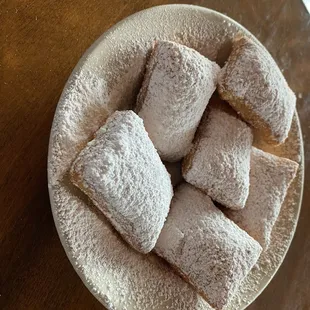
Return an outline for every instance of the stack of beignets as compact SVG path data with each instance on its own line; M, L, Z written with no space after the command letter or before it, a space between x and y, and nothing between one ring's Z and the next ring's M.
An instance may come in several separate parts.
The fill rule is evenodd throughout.
M136 111L118 111L112 114L73 162L70 172L71 181L86 194L111 222L124 239L136 250L146 254L155 248L155 252L162 257L216 309L224 309L242 281L256 263L262 250L269 246L272 229L278 216L287 191L297 172L298 164L288 159L278 157L253 147L253 134L269 143L278 144L284 142L290 130L296 99L273 59L260 45L249 38L239 36L234 39L232 52L223 68L191 48L169 41L156 41L148 59L143 84L137 99ZM177 162L179 166L182 159L183 183L176 188L174 196L170 176L162 161ZM223 212L213 204L212 200L224 206ZM211 95L217 103L208 105ZM222 100L214 95L216 87ZM231 111L229 105L236 111Z

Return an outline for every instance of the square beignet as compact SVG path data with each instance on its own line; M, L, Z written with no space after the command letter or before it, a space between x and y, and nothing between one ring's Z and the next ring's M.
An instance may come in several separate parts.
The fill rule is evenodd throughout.
M131 111L116 112L109 117L105 125L98 130L94 137L80 153L74 162L70 171L71 181L86 194L111 222L115 228L128 243L137 250L143 253L151 251L154 247L167 215L173 194L173 190L170 177L147 133L143 125L143 120Z
M155 252L166 260L190 283L195 287L211 306L217 309L223 309L235 292L241 282L257 261L262 249L258 242L251 237L230 220L214 205L209 197L188 183L183 183L176 190L168 217L155 247Z
M225 65L221 71L219 81L218 90L222 98L230 103L230 104L242 117L247 122L253 126L256 130L268 143L277 144L283 143L287 137L290 129L296 104L296 96L290 88L277 65L271 56L263 47L246 37L242 36L238 36L234 39L232 51Z
M147 64L145 77L137 101L137 110L139 115L144 121L145 127L148 132L151 139L163 160L173 162L179 160L188 153L198 125L209 100L217 85L220 68L216 63L211 61L194 50L183 45L168 41L157 41L154 46L151 56Z
M249 190L250 157L253 139L251 128L241 120L216 108L207 110L199 126L195 140L194 145L189 153L185 158L183 162L183 175L185 180L189 183L201 189L214 200L231 209L242 209L245 205Z
M293 179L295 178L298 167L297 163L291 160L273 155L253 147L251 156L250 187L249 196L244 209L237 211L228 210L224 213L239 226L260 243L264 250L268 248L273 227L277 219L288 189Z

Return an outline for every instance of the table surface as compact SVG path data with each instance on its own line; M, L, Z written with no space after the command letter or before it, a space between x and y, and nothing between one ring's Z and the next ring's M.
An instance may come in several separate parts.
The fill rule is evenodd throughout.
M174 3L174 1L153 0L115 1L99 0L88 1L82 0L53 1L29 0L0 0L0 179L0 309L104 309L84 286L71 266L60 243L53 221L48 195L46 166L49 135L54 112L62 90L72 70L84 52L104 31L123 18L142 9L156 5ZM275 58L292 88L298 96L297 108L300 116L304 136L306 176L303 203L298 228L291 247L281 268L268 287L248 309L253 310L267 309L302 310L310 309L310 172L310 136L310 50L310 17L300 0L255 1L251 0L230 1L214 0L196 1L178 1L208 7L229 15L250 30L267 48Z

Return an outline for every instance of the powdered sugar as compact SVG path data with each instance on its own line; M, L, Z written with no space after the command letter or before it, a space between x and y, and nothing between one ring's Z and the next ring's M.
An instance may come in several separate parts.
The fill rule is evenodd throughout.
M199 128L195 144L191 151L185 159L183 163L183 175L186 181L201 189L208 194L211 198L228 207L234 209L240 209L244 207L248 195L249 189L250 156L253 138L251 130L244 122L228 114L217 109L207 109Z
M220 67L215 63L210 61L196 51L185 46L168 41L157 41L147 66L147 70L141 90L138 97L138 102L139 116L143 118L145 126L152 140L162 159L168 161L178 161L188 153L198 125L204 111L212 94L216 88Z
M262 151L254 147L251 154L250 193L245 208L237 212L231 210L227 210L226 214L240 227L246 231L261 244L263 248L268 248L270 241L270 237L272 229L277 219L288 188L295 176L298 168L298 164L288 159L282 158L276 156Z
M182 184L176 190L167 220L156 245L155 251L174 266L205 296L209 303L217 309L222 309L228 302L236 290L240 283L257 261L261 252L261 247L255 240L226 217L218 208L214 206L210 198L190 184Z
M299 163L299 167L297 175L291 184L281 208L280 213L271 233L270 243L268 249L263 251L258 262L251 272L250 276L245 279L239 289L239 292L234 296L231 309L238 310L244 305L249 303L255 295L254 290L261 292L269 282L276 272L285 256L288 249L296 228L301 200L301 195L303 184L303 173L304 169L303 156L302 137L300 131L299 122L295 113L289 135L285 143L278 146L274 146L267 144L256 136L254 140L255 145L265 151L280 157L287 158Z
M289 132L296 103L296 98L294 94L287 84L281 72L271 56L265 51L263 47L246 37L238 36L234 41L233 46L233 50L226 64L222 70L219 86L219 91L223 99L227 100L242 116L248 122L260 132L264 135L267 141L278 144L284 142Z
M54 202L61 207L57 211L57 216L60 220L61 230L65 247L70 251L72 263L87 285L100 301L109 309L131 310L136 309L142 310L149 309L159 310L164 309L180 309L184 310L191 309L206 310L211 309L208 305L191 286L187 284L162 261L154 254L141 254L132 249L116 232L102 213L92 206L90 202L67 185L67 181L55 187Z
M177 5L177 6L156 7L138 14L124 21L107 33L95 45L81 61L78 69L73 73L61 99L56 112L51 135L49 157L49 185L52 208L58 232L68 256L77 272L93 294L109 309L124 310L160 310L165 309L176 310L205 310L210 308L194 289L173 272L164 261L154 254L142 255L130 248L115 231L108 221L69 180L67 173L72 162L80 151L93 136L94 132L102 125L109 114L116 109L129 109L135 101L141 84L146 56L155 39L170 40L184 44L197 50L210 59L223 64L230 50L230 42L236 31L246 31L227 17L232 26L228 29L222 22L224 17L205 9L192 6ZM269 249L262 254L257 266L248 275L227 307L229 309L242 309L254 300L275 273L283 258L291 241L296 224L298 215L303 166L301 164L297 177L292 185L273 230ZM293 122L292 129L286 143L276 148L268 145L268 151L301 162L301 142L297 118Z
M169 175L147 134L143 125L143 121L133 111L116 112L109 117L105 125L98 130L94 140L90 141L78 156L73 165L70 172L73 183L89 196L97 207L101 210L121 234L134 248L143 253L149 252L154 247L169 210L170 202L173 195L173 190Z

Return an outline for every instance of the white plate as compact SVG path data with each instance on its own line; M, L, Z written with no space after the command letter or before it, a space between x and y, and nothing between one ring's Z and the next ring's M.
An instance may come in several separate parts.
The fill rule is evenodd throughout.
M252 36L247 30L231 19L214 11L195 6L183 5L169 5L156 7L135 14L118 23L97 40L81 59L67 82L56 111L50 138L48 166L49 191L52 209L57 230L68 257L83 282L99 301L109 309L155 309L209 309L207 303L188 285L173 272L166 263L153 254L143 255L137 253L126 245L101 214L92 205L87 198L71 185L68 179L67 172L74 158L96 130L103 124L107 115L116 109L129 109L133 103L140 85L147 53L154 39L167 39L179 42L194 48L211 59L223 64L230 51L231 39L238 31ZM299 121L296 113L288 140L283 146L276 148L267 147L270 152L292 159L300 163L300 167L297 177L291 187L272 235L271 245L268 251L262 255L257 265L244 281L227 309L242 309L249 305L261 292L272 278L282 262L291 242L299 215L303 184L303 149ZM261 145L265 150L267 146Z

